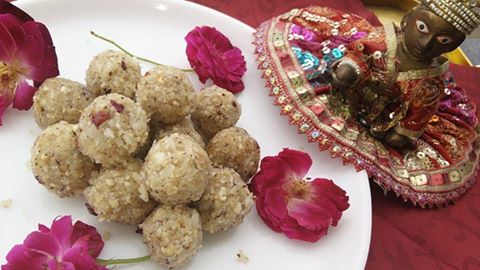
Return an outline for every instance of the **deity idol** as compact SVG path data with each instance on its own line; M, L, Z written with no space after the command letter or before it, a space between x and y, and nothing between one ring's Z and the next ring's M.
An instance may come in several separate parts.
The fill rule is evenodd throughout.
M328 8L315 6L293 10L262 24L256 33L256 48L259 64L276 99L276 104L282 106L282 113L288 115L292 123L298 124L300 132L307 134L310 141L318 142L321 150L329 150L334 157L342 157L345 163L354 164L357 169L366 169L370 177L387 190L392 190L399 196L421 206L444 205L457 199L473 184L479 153L476 108L448 71L449 62L442 54L455 50L480 23L480 15L474 10L480 3L475 0L423 0L420 4L404 16L399 27L391 22L377 28L359 16Z

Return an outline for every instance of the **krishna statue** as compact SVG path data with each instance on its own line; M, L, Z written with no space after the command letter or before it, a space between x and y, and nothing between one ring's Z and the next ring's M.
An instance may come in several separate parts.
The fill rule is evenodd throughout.
M449 72L449 61L441 55L459 47L468 35L480 25L480 15L475 10L480 4L477 0L422 0L420 4L403 17L400 27L391 22L377 28L359 16L328 8L316 6L293 10L264 23L256 31L255 40L257 60L277 105L282 107L282 114L287 115L291 123L297 125L300 133L306 134L310 142L317 142L320 149L329 151L333 157L341 157L345 164L353 164L357 170L366 170L369 176L386 191L391 190L404 199L422 207L443 206L455 201L474 184L479 159L480 145L477 123L476 108Z

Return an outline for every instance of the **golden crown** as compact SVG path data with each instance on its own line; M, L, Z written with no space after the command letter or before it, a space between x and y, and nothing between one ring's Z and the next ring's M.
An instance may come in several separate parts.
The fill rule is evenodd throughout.
M423 4L429 8L437 15L444 19L454 26L458 30L466 34L472 33L480 24L480 15L474 9L479 5L477 0L422 0Z

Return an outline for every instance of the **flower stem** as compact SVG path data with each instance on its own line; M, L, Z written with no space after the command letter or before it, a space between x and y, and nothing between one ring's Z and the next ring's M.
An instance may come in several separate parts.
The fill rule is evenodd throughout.
M147 261L151 258L150 257L149 255L146 256L134 258L124 259L113 259L109 260L101 259L96 259L97 263L103 266L114 265L125 264L129 264L143 262Z
M137 59L154 65L161 66L165 66L165 65L149 59L141 57L139 57L131 53L114 41L110 39L98 34L93 31L90 31L90 34L97 38L98 38L111 44L128 55ZM180 69L181 71L188 72L192 72L195 70L191 69Z

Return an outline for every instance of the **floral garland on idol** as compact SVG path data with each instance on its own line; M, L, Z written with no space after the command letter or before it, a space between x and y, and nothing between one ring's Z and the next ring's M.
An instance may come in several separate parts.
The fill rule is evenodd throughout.
M313 162L308 154L290 149L285 149L276 156L268 156L261 161L260 170L253 178L249 187L256 197L257 211L267 226L276 232L282 232L289 238L311 242L315 242L326 235L330 225L336 226L344 211L349 207L347 193L330 180L320 178L304 179ZM14 109L29 110L33 103L33 96L43 81L59 75L57 57L51 36L45 25L36 21L23 11L6 1L0 0L0 126L4 111L12 105ZM7 263L1 266L1 270L23 270L27 269L72 270L104 270L110 265L138 263L149 260L150 256L128 259L103 260L98 258L104 246L104 240L94 227L79 221L73 223L72 216L55 217L50 227L40 224L37 230L29 234L22 243L14 246L6 256ZM241 50L233 45L227 37L212 27L204 26L195 28L186 35L186 52L188 60L193 70L185 69L183 71L196 73L203 84L210 78L213 83L234 93L239 93L245 88L242 78L246 71L246 63ZM92 32L93 35L112 44L129 55L155 65L162 64L140 57L136 57L111 40Z

